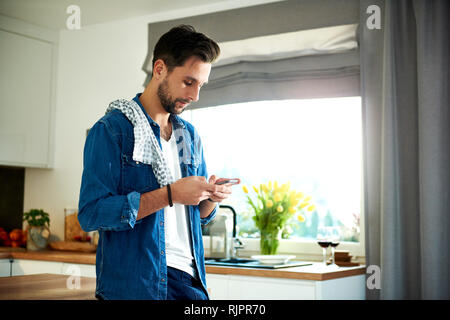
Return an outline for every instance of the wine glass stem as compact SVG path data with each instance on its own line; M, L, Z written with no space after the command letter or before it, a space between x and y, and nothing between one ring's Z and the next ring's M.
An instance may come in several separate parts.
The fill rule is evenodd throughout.
M330 248L332 249L332 264L335 264L335 248L334 247Z
M326 266L326 248L323 248L323 261Z

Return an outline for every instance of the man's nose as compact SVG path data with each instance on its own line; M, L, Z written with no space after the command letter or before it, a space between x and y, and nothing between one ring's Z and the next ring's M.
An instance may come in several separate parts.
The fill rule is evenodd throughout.
M199 100L199 97L200 87L192 87L191 92L190 90L189 95L190 101L191 99L194 103L195 102Z

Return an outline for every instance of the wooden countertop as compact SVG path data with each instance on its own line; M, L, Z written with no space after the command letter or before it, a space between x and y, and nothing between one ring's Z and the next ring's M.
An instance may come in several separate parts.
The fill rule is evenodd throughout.
M69 276L65 275L47 274L36 274L34 275L30 275L6 277L0 277L0 300L70 300L74 299L78 300L82 299L89 300L95 300L96 279L94 278L80 277L80 287L71 289L67 287L67 281Z
M322 263L314 262L311 265L278 269L243 268L223 266L216 266L206 265L206 272L212 274L235 275L264 277L277 278L321 281L334 279L358 275L366 274L366 266L345 267L341 267L334 265L330 265L326 266Z
M212 274L233 275L252 276L276 278L322 281L357 275L366 274L366 269L365 265L353 267L323 266L324 263L312 262L312 265L306 266L278 269L243 268L239 267L218 266L206 265L206 272ZM62 262L86 264L90 264L95 265L96 257L96 253L87 253L51 250L46 250L42 251L26 251L0 252L0 259L8 259L6 258Z
M48 261L65 262L72 263L87 264L91 264L95 265L96 257L96 253L71 252L71 251L44 250L40 251L29 251L25 250L25 251L0 252L0 259L6 259L10 258L15 259L37 260Z

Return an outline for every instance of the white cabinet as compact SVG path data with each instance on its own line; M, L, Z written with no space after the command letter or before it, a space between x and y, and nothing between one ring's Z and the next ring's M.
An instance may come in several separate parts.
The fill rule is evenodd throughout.
M47 168L52 166L53 160L53 145L56 68L56 62L58 33L13 19L8 18L0 15L0 151L0 165Z
M232 276L229 281L229 294L231 299L244 300L268 300L273 299L282 300L315 299L315 281L299 280L295 280L276 278L257 277L249 276Z
M323 300L364 300L366 297L366 279L365 274L361 274L363 275L358 275L323 281L317 281L315 291L316 299Z
M32 260L18 259L14 259L12 263L11 274L12 276L25 275L38 274L45 273L58 274L62 274L62 268L63 264L62 262L44 261Z
M96 276L95 265L85 264L81 264L61 262L46 261L36 260L14 259L11 266L11 270L12 276L22 275L39 274L43 273L60 274L95 278ZM8 276L9 274L9 264L8 266Z
M229 277L228 275L210 274L206 273L206 282L210 297L213 300L227 300L229 297L229 291L228 287Z
M11 275L10 273L11 271L11 264L9 259L0 259L0 277L7 277Z
M207 274L206 277L207 284L210 294L211 300L316 300L340 300L353 299L351 300L365 299L365 275L359 275L328 280L320 281L311 280L289 279L261 277L253 276L229 275Z

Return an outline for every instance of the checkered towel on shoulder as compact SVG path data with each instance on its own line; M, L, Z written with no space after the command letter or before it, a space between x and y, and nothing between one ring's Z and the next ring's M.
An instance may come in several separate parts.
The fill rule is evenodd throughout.
M165 186L174 182L174 180L169 169L161 149L146 116L138 104L133 100L118 99L112 102L107 108L106 113L116 109L120 110L130 121L133 125L134 129L134 138L135 138L133 154L133 160L136 161L151 165L156 178L161 187Z

